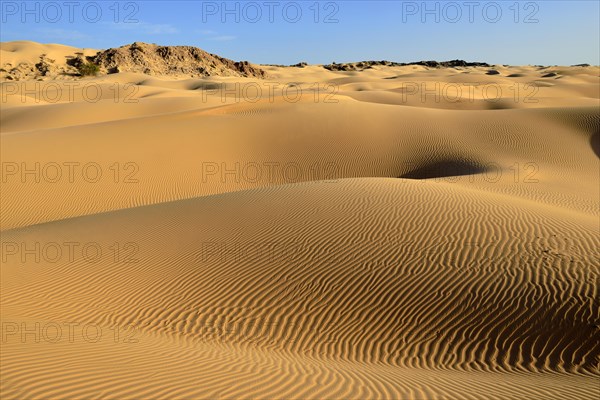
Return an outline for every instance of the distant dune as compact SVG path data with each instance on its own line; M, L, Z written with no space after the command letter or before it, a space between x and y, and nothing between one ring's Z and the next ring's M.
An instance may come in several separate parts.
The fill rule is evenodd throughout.
M599 398L600 313L598 309L600 186L600 68L594 66L557 67L447 64L364 62L338 68L315 65L286 67L240 64L191 48L136 44L102 52L28 42L9 42L0 45L4 71L0 74L2 187L0 219L2 250L0 303L2 330L0 390L3 398L422 399L593 399ZM77 77L77 68L66 63L76 53L103 68L97 77ZM47 76L39 76L40 55L56 61Z

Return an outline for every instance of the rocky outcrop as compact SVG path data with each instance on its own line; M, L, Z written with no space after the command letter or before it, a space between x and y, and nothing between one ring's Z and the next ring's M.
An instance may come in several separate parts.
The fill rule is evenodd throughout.
M381 61L364 61L352 63L346 63L342 64L334 63L322 66L326 69L332 71L360 71L371 68L374 66L409 66L413 65L418 66L425 66L431 68L465 67L490 67L490 64L479 62L467 62L463 60L455 60L439 62L437 61L422 61L406 63L400 63L383 60Z
M58 63L54 59L47 58L46 54L41 54L37 63L22 62L16 65L9 63L2 64L0 71L0 81L40 80L49 79L57 77L75 76L78 74L77 69L65 63L64 64Z
M38 62L22 62L16 65L5 63L0 66L0 81L38 80L55 79L75 79L81 76L82 67L98 65L100 74L107 74L123 72L133 72L159 76L164 75L191 77L226 76L265 78L266 74L264 70L246 61L237 62L204 51L196 47L188 46L162 46L137 42L130 45L100 51L92 56L86 56L82 53L75 53L62 60L55 60L47 58L45 54L40 55Z
M264 71L246 61L236 62L204 51L196 47L188 46L160 46L153 44L135 42L135 43L117 48L113 48L100 52L89 60L99 66L101 71L105 73L126 72L134 72L152 75L184 75L192 77L221 76L235 76L264 78L266 75Z

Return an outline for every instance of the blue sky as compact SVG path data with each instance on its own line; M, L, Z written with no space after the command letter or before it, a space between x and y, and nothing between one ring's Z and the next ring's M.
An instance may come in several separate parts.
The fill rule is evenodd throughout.
M271 1L267 0L249 1L70 1L66 0L29 2L1 0L1 41L28 40L99 49L118 46L138 41L169 45L193 45L228 58L259 63L291 64L299 62L322 63L370 60L412 61L461 59L513 65L521 64L568 65L580 63L600 64L600 1L467 1Z

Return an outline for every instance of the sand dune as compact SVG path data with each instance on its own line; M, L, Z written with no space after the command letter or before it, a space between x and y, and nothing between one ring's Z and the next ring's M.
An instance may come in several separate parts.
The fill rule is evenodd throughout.
M165 398L594 399L600 395L598 363L600 314L598 310L600 169L598 67L431 67L377 65L363 71L330 71L321 66L291 67L262 66L266 79L212 76L201 80L122 73L74 80L50 79L31 90L31 80L1 82L2 256L0 303L2 325L2 398ZM70 54L75 49L27 42L2 43L2 58L10 52L13 63L37 59L40 52ZM100 88L93 102L86 87ZM465 88L458 98L450 90ZM491 100L492 89L502 94Z
M85 364L91 348L103 355L106 363L118 363L124 353L134 359L144 359L143 353L165 352L178 377L164 376L155 391L169 390L181 397L192 397L202 370L191 367L197 363L211 363L211 380L205 381L204 393L231 393L230 398L304 396L398 398L418 395L423 380L436 379L426 387L429 398L463 397L465 388L445 382L437 374L473 385L495 374L504 378L493 395L502 398L525 398L535 388L546 390L548 376L555 374L577 385L569 389L572 396L591 397L596 389L597 313L592 300L597 297L597 224L593 218L502 196L452 186L398 179L364 178L280 186L143 207L4 232L4 243L96 243L107 253L93 263L76 256L74 262L38 263L7 262L3 268L2 313L4 319L33 326L32 321L95 324L108 336L111 327L135 324L135 343L74 343L73 349L86 348L71 364ZM51 356L55 346L42 340L26 361L43 370L63 371L61 388L73 387L63 394L75 397L95 393L94 378L71 374ZM15 382L26 393L35 393L35 374L18 369L6 371L6 382ZM111 390L111 396L128 397L127 390L145 385L143 378L137 376L105 378L125 386ZM131 256L115 262L111 245L135 242ZM245 393L250 383L238 383L237 369L251 368L256 392ZM4 353L8 359L21 357L17 339L11 336ZM159 365L139 366L149 375L161 370ZM552 391L539 398L562 398L567 392ZM233 366L224 356L222 348L233 358L247 360ZM277 383L271 381L276 366L284 371ZM173 355L188 350L197 356L180 359ZM26 283L19 279L26 270ZM447 218L438 218L443 209Z

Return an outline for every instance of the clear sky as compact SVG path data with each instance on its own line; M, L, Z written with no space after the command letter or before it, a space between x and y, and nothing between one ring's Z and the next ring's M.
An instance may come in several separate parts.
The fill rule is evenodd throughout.
M290 64L299 62L320 63L372 60L412 61L461 59L502 64L521 64L568 65L581 63L600 64L600 0L576 1L359 1L190 1L77 1L67 0L27 2L1 0L1 41L26 40L100 49L119 46L137 41L169 45L192 45L234 60L247 60L257 63Z

